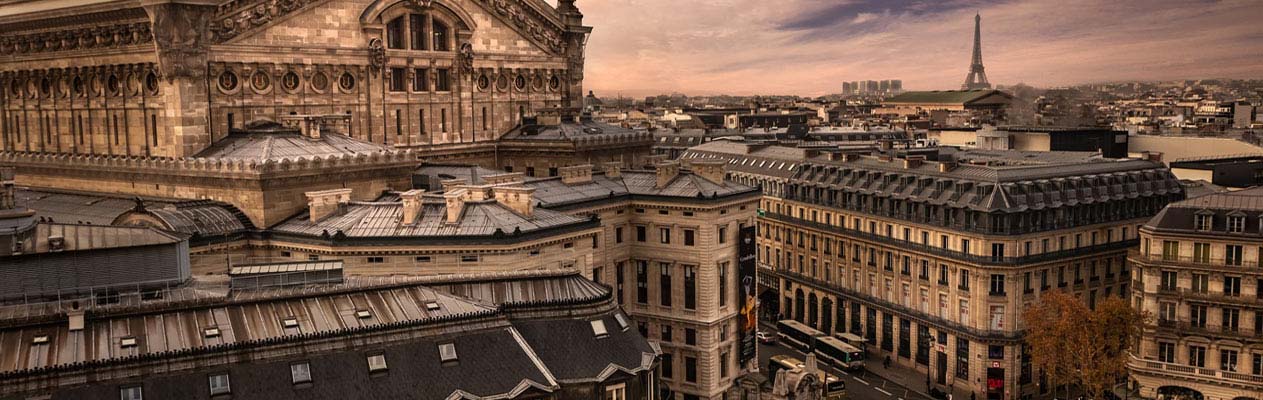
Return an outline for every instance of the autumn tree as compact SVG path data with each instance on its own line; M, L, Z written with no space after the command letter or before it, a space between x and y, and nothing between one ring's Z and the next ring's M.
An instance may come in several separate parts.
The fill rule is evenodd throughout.
M1141 330L1151 317L1146 313L1132 308L1124 299L1109 297L1097 302L1095 309L1091 309L1076 297L1061 291L1051 291L1041 296L1041 302L1027 308L1023 315L1026 328L1026 339L1033 364L1044 372L1050 386L1070 385L1082 388L1088 398L1095 398L1111 388L1126 372L1130 346L1138 339Z

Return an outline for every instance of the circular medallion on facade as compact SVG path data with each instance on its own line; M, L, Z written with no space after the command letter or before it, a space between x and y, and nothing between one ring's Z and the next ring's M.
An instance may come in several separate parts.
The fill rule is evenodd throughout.
M477 86L479 90L484 92L488 90L490 86L490 78L485 75L480 75L478 79Z
M531 86L533 91L542 91L544 87L544 81L542 77L537 74L532 80Z
M45 77L41 79L39 92L41 96L46 98L51 97L52 85L49 79Z
M327 75L323 72L317 72L312 75L311 80L311 85L314 90L321 92L327 90L329 81Z
M295 91L299 88L300 82L299 76L296 72L292 71L287 71L282 78L282 85L284 89L291 92Z
M339 79L339 87L344 91L349 92L355 89L356 82L355 78L352 74L348 72L344 72Z
M147 91L152 95L157 95L159 90L159 82L156 73L150 71L145 77L145 86Z
M77 97L81 97L85 95L86 89L85 84L81 76L75 76L72 80L71 85L72 95Z
M519 75L515 77L514 85L515 89L519 91L524 91L526 87L526 79L523 75Z
M548 86L550 90L555 91L559 90L560 88L560 78L556 75L554 75L550 77Z
M117 96L121 95L121 91L122 87L119 78L115 75L111 74L107 79L106 84L106 89L109 94L113 96Z
M263 70L256 70L251 77L251 86L255 91L264 92L270 89L271 82L270 81L270 75Z
M232 92L236 90L238 86L238 79L236 74L231 71L223 71L218 78L218 83L221 91L228 92Z
M497 77L496 86L497 90L503 92L508 90L509 88L508 78L502 74Z
M20 80L15 78L10 81L10 94L14 97L20 97L22 93L22 83Z

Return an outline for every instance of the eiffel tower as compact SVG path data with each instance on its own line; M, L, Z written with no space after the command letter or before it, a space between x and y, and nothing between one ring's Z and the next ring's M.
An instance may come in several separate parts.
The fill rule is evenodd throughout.
M975 19L975 30L972 60L969 73L962 87L962 90L989 89L992 87L986 77L982 61L980 31L980 24L981 16L976 14Z

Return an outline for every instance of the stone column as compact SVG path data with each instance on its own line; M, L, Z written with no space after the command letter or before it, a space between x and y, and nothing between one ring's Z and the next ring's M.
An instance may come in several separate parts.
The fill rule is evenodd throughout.
M181 157L194 155L209 146L212 142L209 116L208 81L213 78L207 76L210 39L208 29L219 2L215 0L144 0L142 5L150 17L161 78L161 96L164 108L162 122L171 136L168 145L154 149L151 154L155 156Z
M565 25L564 39L565 51L565 57L567 58L568 78L565 83L566 91L563 95L563 108L569 108L578 109L582 108L584 95L583 86L586 43L592 28L582 25L583 15L574 4L576 0L560 0L557 9Z

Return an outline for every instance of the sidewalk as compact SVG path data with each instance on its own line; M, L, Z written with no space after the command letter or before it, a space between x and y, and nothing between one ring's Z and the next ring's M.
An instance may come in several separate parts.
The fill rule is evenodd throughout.
M900 363L909 361L901 358L897 362L893 357L890 368L883 368L885 353L879 350L872 350L870 347L869 358L866 362L866 376L876 376L899 385L928 398L935 398L929 394L926 384L926 372L914 369L910 365ZM970 392L963 388L955 388L934 384L938 389L945 392L953 390L953 400L970 400Z

